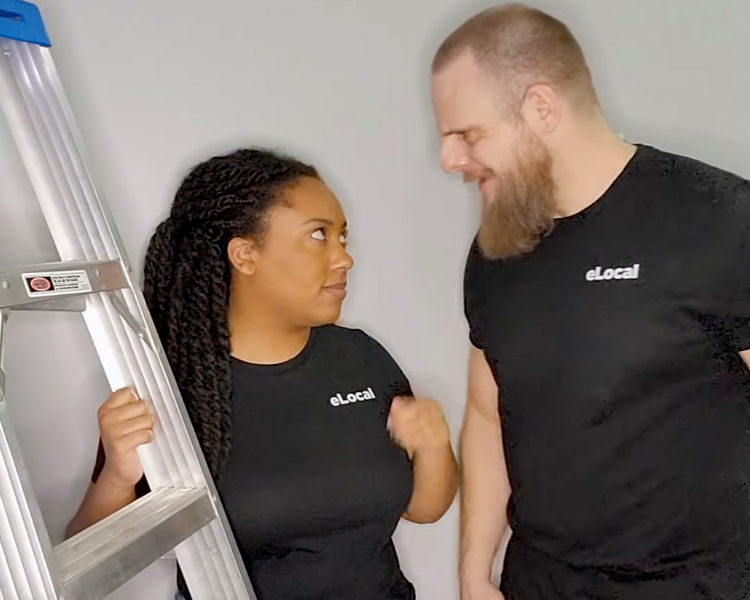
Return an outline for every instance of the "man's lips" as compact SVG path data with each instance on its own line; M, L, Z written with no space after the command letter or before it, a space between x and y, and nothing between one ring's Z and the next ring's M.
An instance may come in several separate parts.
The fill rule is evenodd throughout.
M490 180L490 176L487 174L465 174L463 179L465 183L476 182L480 190L484 188Z

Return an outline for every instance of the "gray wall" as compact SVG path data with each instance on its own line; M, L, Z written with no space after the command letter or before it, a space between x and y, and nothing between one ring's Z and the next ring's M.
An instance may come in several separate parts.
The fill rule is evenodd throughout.
M123 3L94 0L41 0L55 57L85 137L93 172L113 210L132 260L140 267L146 241L184 170L203 155L245 143L274 143L317 163L341 198L352 224L352 250L357 261L345 321L365 326L394 352L420 392L441 399L457 432L464 399L467 346L460 299L461 267L477 214L472 193L440 173L429 105L427 68L432 47L446 29L482 5L458 0L384 0L368 3L345 0L243 2L239 0L132 0ZM647 3L612 0L540 0L537 5L565 18L582 40L612 124L631 141L642 141L710 161L750 177L750 121L746 117L750 87L750 39L747 34L750 11L748 0L653 0ZM91 469L96 438L95 408L107 395L106 384L77 316L16 314L12 317L8 353L9 393L31 473L52 538L58 541L84 490ZM56 259L53 247L35 220L38 215L4 124L0 123L0 264ZM436 526L401 526L397 538L404 564L424 600L456 599L457 512L455 508ZM114 596L155 600L171 598L173 563L163 560Z

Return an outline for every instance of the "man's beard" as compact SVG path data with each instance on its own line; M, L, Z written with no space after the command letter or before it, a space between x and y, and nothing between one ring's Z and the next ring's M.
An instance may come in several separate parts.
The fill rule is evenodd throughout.
M500 186L494 198L485 198L482 216L482 222L478 237L478 243L484 255L491 259L504 259L529 253L535 249L543 236L550 232L554 224L556 187L552 173L552 157L549 151L536 137L529 133L524 136L517 149L515 164L504 173L493 175Z

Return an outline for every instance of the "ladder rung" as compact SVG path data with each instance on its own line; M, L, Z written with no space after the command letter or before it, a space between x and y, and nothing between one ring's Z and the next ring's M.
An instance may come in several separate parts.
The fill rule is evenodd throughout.
M206 489L159 488L60 544L54 550L67 598L79 600L98 600L105 597L214 519L216 514Z
M15 306L13 309L16 312L73 312L80 313L86 311L86 300L84 296L67 296L69 297L54 298L29 304Z
M18 307L57 298L75 296L121 289L128 287L128 279L120 261L102 261L80 262L64 261L52 263L6 268L0 268L0 309Z

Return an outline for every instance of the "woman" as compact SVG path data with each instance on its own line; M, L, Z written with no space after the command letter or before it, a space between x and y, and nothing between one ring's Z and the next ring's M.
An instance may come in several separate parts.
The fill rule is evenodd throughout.
M346 223L341 206L313 167L264 149L244 149L203 162L191 171L178 190L169 217L157 227L146 254L144 294L226 511L259 600L398 600L414 598L414 589L402 573L391 538L400 517L421 524L438 520L451 504L457 488L457 469L442 411L434 401L412 398L409 382L390 354L364 331L337 326L352 260L346 250ZM68 530L70 536L117 510L147 491L135 447L151 440L153 417L129 390L114 393L99 409L101 440L93 481ZM180 577L180 592L189 597Z

